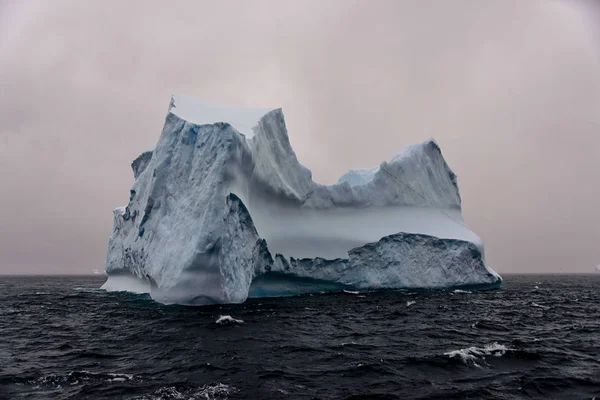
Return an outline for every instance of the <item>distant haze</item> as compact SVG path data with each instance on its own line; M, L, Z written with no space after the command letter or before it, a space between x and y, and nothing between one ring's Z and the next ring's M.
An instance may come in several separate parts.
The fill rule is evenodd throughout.
M0 0L0 273L87 273L103 268L113 208L127 203L133 177L129 163L159 138L172 92L192 95L211 102L250 107L283 107L292 144L298 157L320 183L332 183L349 168L370 167L390 158L405 146L434 136L458 179L466 222L485 241L487 262L499 272L592 272L600 260L600 4L592 1L383 1L325 0L303 1L50 1Z

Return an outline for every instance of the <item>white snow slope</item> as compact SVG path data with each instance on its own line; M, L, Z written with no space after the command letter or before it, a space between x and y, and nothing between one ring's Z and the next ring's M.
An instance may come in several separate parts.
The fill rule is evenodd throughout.
M248 297L291 295L325 290L391 288L497 287L501 281L499 275L485 265L482 242L464 225L456 177L444 161L439 146L432 140L412 146L375 168L349 171L335 185L321 185L314 182L310 171L299 163L290 145L282 110L234 109L206 104L185 96L174 96L159 140L155 148L142 153L132 164L135 180L127 207L115 208L113 230L110 236L106 264L108 279L103 288L113 290L148 288L152 298L163 303L193 304L240 303Z

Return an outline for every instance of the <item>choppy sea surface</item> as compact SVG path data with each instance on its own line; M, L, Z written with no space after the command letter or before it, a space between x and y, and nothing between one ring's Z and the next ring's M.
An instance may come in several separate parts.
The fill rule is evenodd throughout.
M147 296L99 291L104 277L0 277L0 399L390 399L517 399L538 398L561 399L600 399L600 274L564 276L507 275L501 289L481 292L435 291L413 293L400 291L354 292L252 300L240 305L200 307L166 306L154 302Z

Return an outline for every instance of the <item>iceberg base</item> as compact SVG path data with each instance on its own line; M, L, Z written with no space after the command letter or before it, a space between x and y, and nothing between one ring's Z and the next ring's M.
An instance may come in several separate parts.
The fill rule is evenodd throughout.
M151 290L151 285L149 281L128 273L123 273L119 274L111 273L108 277L107 281L100 288L109 292L129 292L139 294L150 294Z

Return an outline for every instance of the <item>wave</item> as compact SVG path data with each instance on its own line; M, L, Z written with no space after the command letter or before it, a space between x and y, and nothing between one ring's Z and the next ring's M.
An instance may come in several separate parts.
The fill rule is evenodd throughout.
M74 287L73 290L78 292L91 293L104 293L107 291L105 290L100 288L92 287Z
M475 367L482 367L476 361L484 361L486 356L497 356L495 357L503 356L507 352L516 350L496 342L495 342L481 347L477 347L473 346L468 348L450 351L443 354L451 358L460 358L466 365L471 361Z
M478 320L470 326L472 327L470 328L476 329L493 331L500 332L509 332L510 328L498 322L491 321L487 320Z
M220 325L235 324L241 324L245 322L242 320L235 319L229 315L221 315L215 322L215 323Z
M525 398L590 399L598 395L600 362L595 351L600 327L596 312L600 304L600 278L548 276L538 292L532 292L535 278L512 276L505 290L450 295L455 289L415 292L383 290L352 295L339 291L334 294L251 300L243 304L209 306L201 308L161 305L146 295L98 292L87 293L74 291L74 287L90 287L99 277L47 278L3 278L0 283L3 299L0 308L0 360L5 359L0 376L0 399L147 399L302 398L488 398ZM215 323L221 315L244 321L240 326L231 320L225 325ZM53 293L48 297L33 294L41 291ZM531 303L552 307L547 312ZM415 300L417 307L405 305Z
M35 291L37 292L22 292L17 294L16 297L39 296L45 296L53 294L49 292L39 291Z
M221 383L212 384L204 385L198 388L183 386L168 386L160 388L151 394L134 397L135 400L155 400L178 399L194 400L199 399L207 400L220 399L227 399L229 395L237 391L234 387Z
M34 385L39 385L57 387L64 385L74 385L83 384L92 381L120 382L131 381L139 378L132 374L116 373L94 372L84 370L79 371L72 371L64 375L51 374L37 378L28 380L28 383Z
M531 302L530 306L531 305L533 307L540 308L546 310L550 309L551 307L538 304L534 302Z

